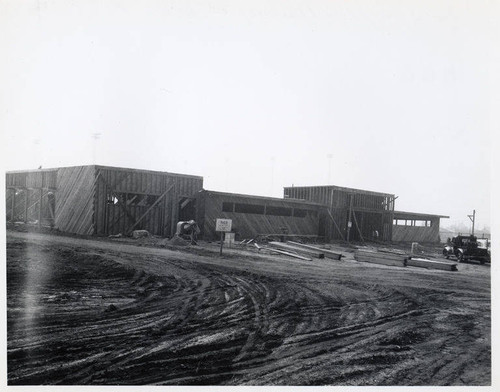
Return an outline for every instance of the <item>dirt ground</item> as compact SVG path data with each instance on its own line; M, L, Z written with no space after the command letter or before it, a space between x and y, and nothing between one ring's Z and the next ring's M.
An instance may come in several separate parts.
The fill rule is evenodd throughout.
M61 385L481 385L491 385L491 341L490 266L477 263L461 263L456 272L385 266L353 261L352 253L345 249L342 261L324 260L305 261L258 252L256 248L226 250L221 258L216 244L202 244L197 247L166 249L149 242L124 239L87 239L65 236L7 231L7 345L8 385L56 384Z

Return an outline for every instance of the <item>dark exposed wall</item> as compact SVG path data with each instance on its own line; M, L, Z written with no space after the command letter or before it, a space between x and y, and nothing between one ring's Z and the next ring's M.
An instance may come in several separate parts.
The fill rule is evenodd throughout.
M215 232L215 223L217 218L227 218L233 220L233 230L239 239L252 238L259 234L279 234L284 227L289 234L318 236L319 232L319 222L322 209L317 205L272 198L267 198L207 191L199 192L197 200L198 212L197 220L202 231L203 239L217 239L219 234ZM225 207L223 212L223 202ZM288 214L290 216L282 216Z

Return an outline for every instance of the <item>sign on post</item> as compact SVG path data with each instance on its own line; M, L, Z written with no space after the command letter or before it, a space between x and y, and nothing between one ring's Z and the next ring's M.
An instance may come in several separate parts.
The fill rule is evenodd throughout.
M232 220L230 219L223 219L219 218L217 219L216 220L216 232L220 232L221 233L220 244L220 255L222 255L223 244L224 240L224 233L226 232L230 232L232 227Z
M219 232L230 232L232 227L232 220L230 219L218 219L220 218L216 219L216 231Z

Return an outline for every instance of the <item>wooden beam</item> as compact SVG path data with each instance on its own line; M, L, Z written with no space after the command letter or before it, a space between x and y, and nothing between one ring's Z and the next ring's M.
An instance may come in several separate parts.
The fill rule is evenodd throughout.
M327 208L327 213L328 211L329 216L333 222L335 227L337 230L343 241L344 239L344 237L333 216L331 213L330 209Z
M273 252L274 252L292 257L299 259L308 261L312 261L312 259L306 257L300 256L300 255L284 251L278 249L268 248L262 248Z
M130 233L142 220L160 201L173 189L174 185L173 183L164 193L160 195L156 201L142 214L135 222L127 231L127 233Z
M406 255L400 254L390 253L386 253L361 249L355 250L354 258L358 261L379 264L394 266L399 266L404 267L406 262Z
M409 266L433 269L452 271L457 271L457 264L448 262L418 258L408 258L406 261L406 265Z
M351 221L351 216L353 201L353 195L352 193L348 195L350 199L349 202L348 218L347 229L347 243L349 243L350 235L350 229L349 224Z
M15 188L12 192L11 209L11 221L13 222L15 221L14 217L15 213L15 204L16 190Z
M29 190L26 190L25 193L25 214L24 219L25 223L28 223L28 196Z
M327 257L335 259L340 260L343 255L341 254L328 249L325 249L306 244L303 244L292 241L287 241L287 244L295 245L295 246L307 249L319 251L323 253L324 253L325 257Z
M170 235L173 236L176 230L177 211L177 189L174 189L174 193L172 198L171 213L170 231ZM176 186L177 181L174 179L172 179L173 183L173 186Z
M42 224L42 207L43 191L44 190L40 189L39 203L38 220L38 227L41 228Z
M125 205L124 205L120 202L117 203L117 204L122 210L130 221L134 221L134 219L133 217L127 209ZM108 182L107 182L101 174L101 172L99 172L98 177L103 181L106 186L106 194L108 191L112 194L116 193L115 192Z
M270 246L282 249L288 251L300 252L313 257L321 259L325 257L324 253L322 251L314 250L303 248L285 243L279 242L269 242Z
M364 243L365 242L363 236L359 227L358 224L355 213L353 210L352 213L357 230L360 236L361 240Z

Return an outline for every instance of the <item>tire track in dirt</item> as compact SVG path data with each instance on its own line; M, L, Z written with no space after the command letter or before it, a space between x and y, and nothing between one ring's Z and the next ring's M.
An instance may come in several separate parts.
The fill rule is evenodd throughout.
M486 385L491 375L487 366L491 356L490 342L489 291L487 276L475 275L468 286L466 276L444 274L430 275L426 272L409 276L407 271L389 271L399 279L387 278L387 270L340 262L317 264L311 269L307 263L271 266L266 260L240 259L237 264L202 257L199 261L149 254L94 251L60 244L54 247L15 240L8 243L8 385L30 384L163 385L249 384L254 385ZM31 288L23 285L33 272L43 275ZM354 271L364 272L364 279L359 280ZM288 262L271 259L274 264Z

